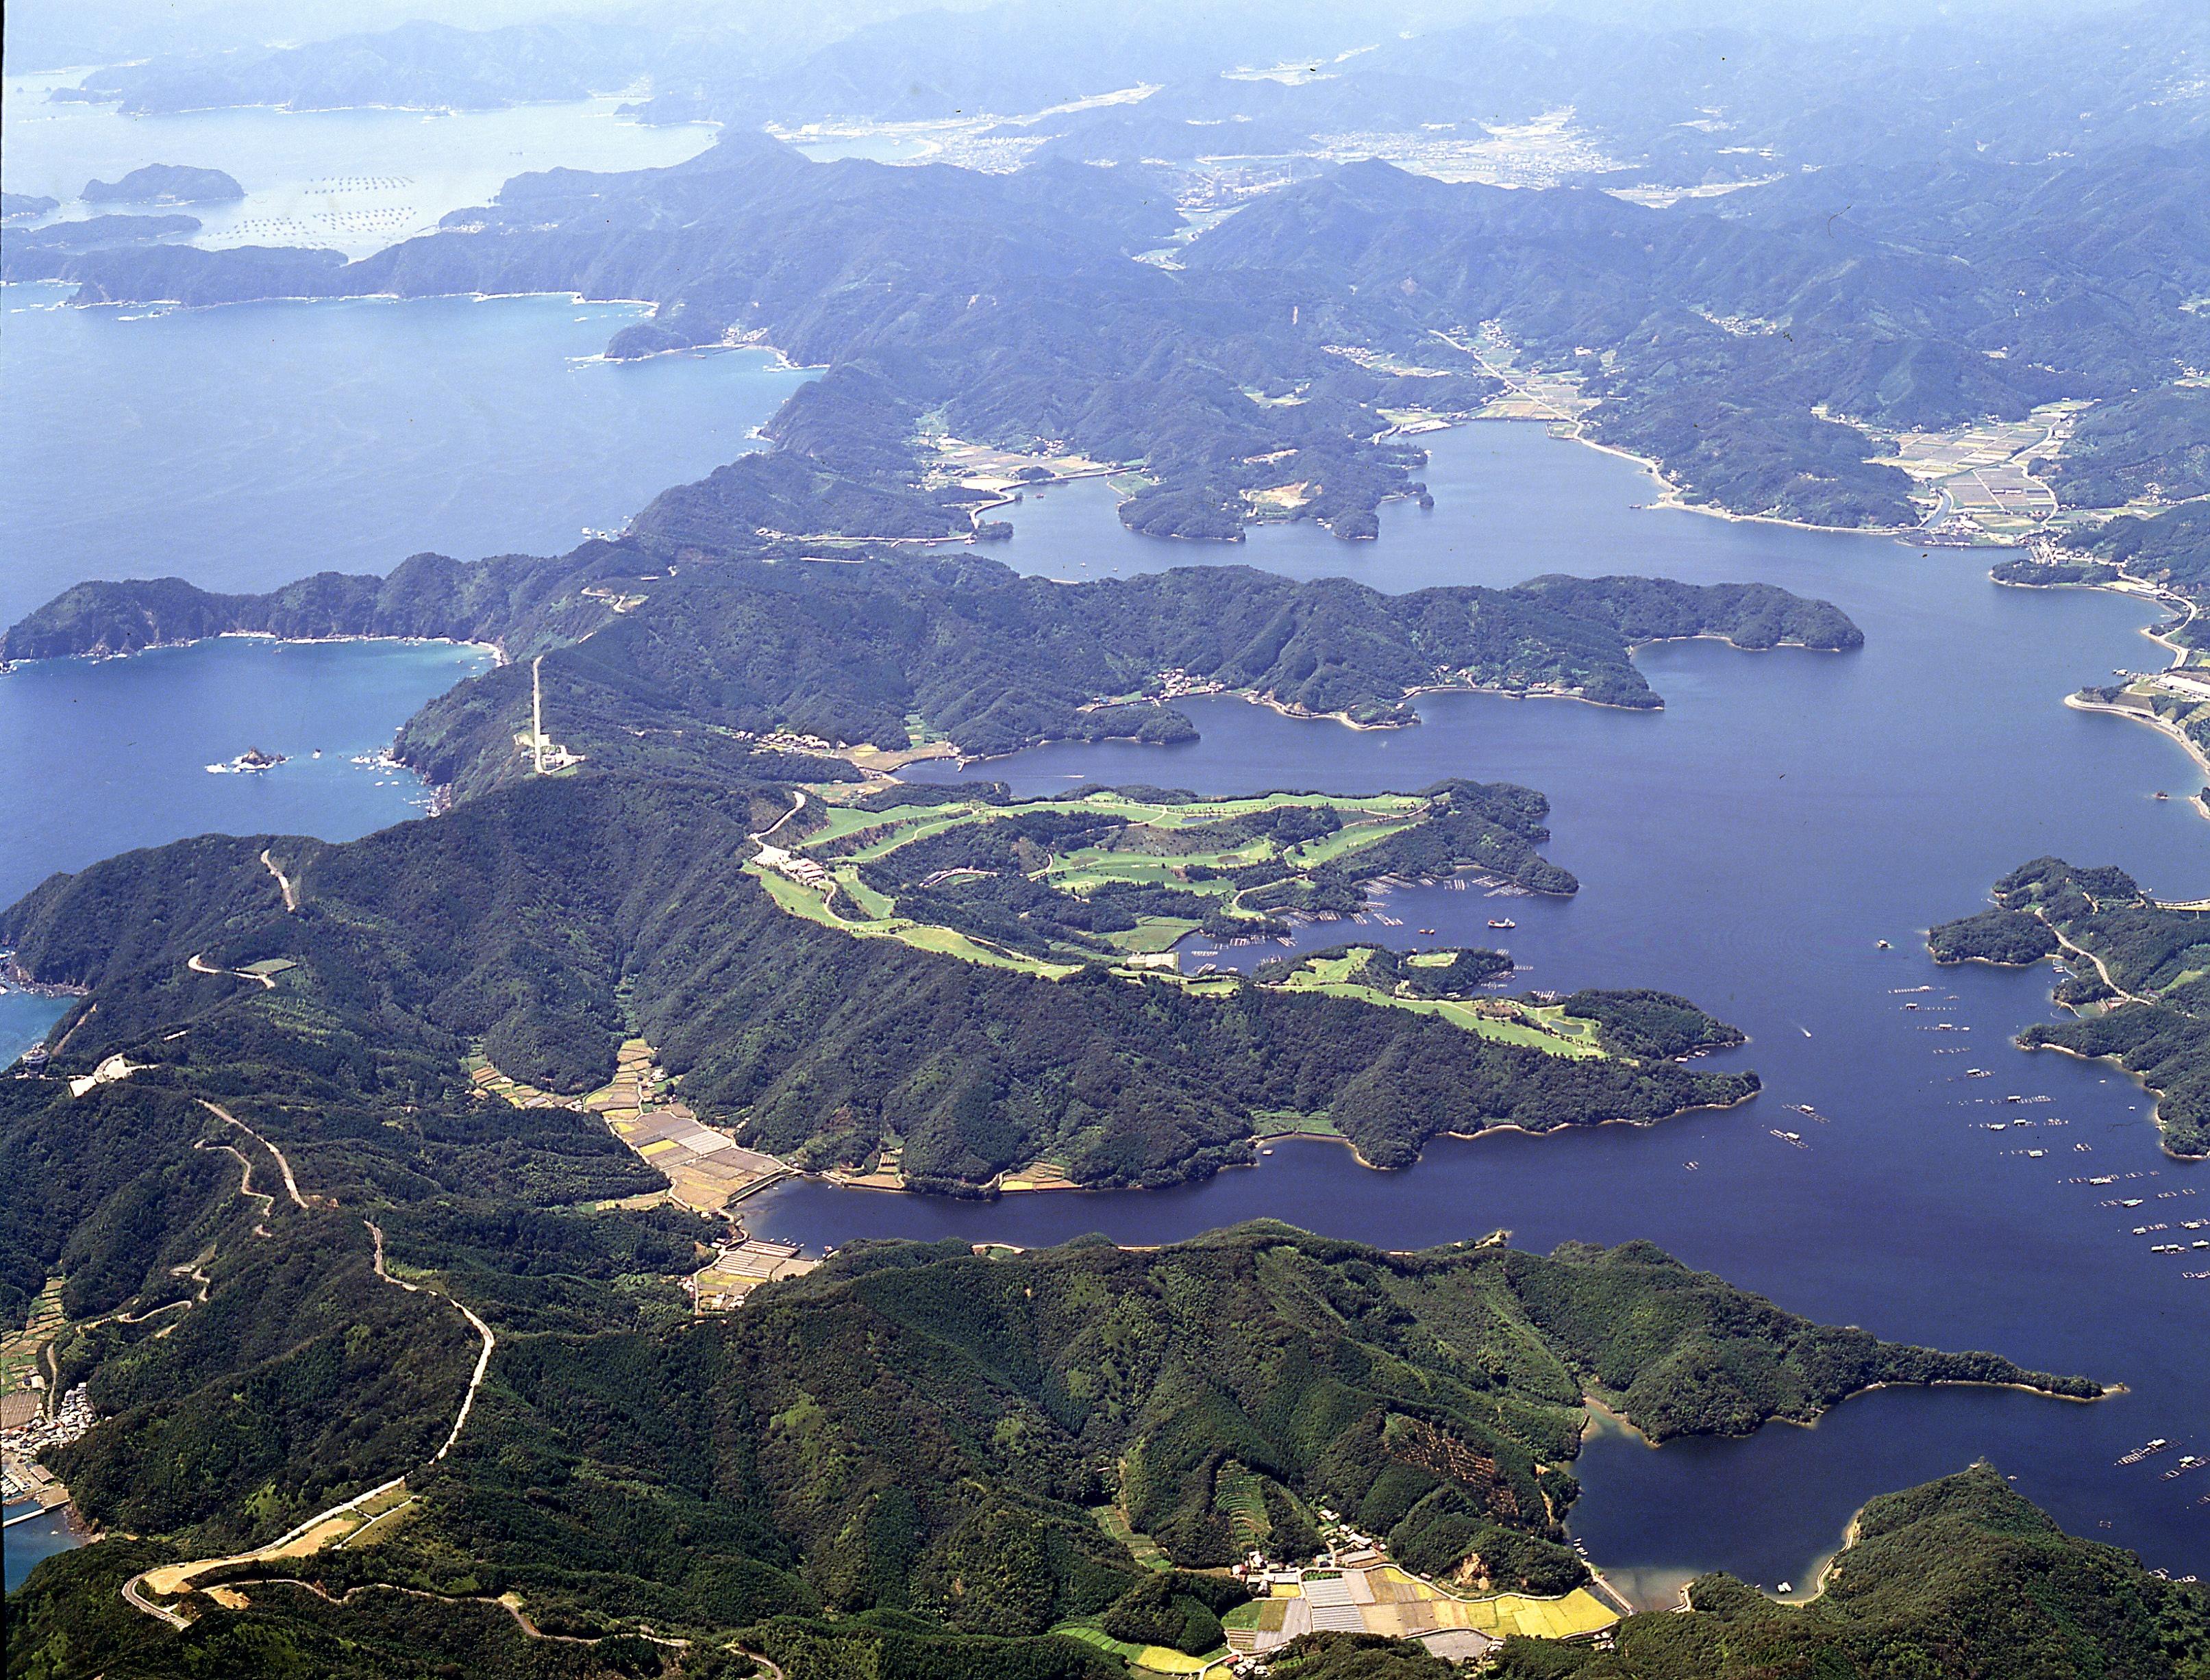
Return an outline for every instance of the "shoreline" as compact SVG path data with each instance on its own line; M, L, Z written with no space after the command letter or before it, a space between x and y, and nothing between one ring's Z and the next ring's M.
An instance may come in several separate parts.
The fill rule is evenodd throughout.
M445 646L474 649L490 655L495 670L513 662L501 644L462 638L351 633L319 636L286 636L269 630L218 630L203 636L170 641L158 641L124 651L94 650L10 661L0 660L0 676L31 666L76 659L97 664L130 659L152 652L187 649L208 642L227 640L258 641L277 646L317 647L357 643L390 643L407 646Z
M1761 1087L1730 1103L1700 1103L1645 1121L1619 1116L1596 1122L1568 1122L1541 1130L1511 1123L1499 1123L1472 1132L1442 1130L1431 1135L1427 1142L1440 1138L1470 1142L1496 1133L1513 1133L1537 1139L1579 1129L1597 1132L1615 1126L1646 1130L1697 1112L1725 1112L1754 1101L1763 1093ZM1399 1173L1421 1165L1427 1151L1424 1141L1416 1159L1404 1169L1380 1166L1365 1158L1354 1140L1341 1133L1295 1129L1276 1132L1254 1132L1243 1141L1253 1146L1252 1159L1223 1163L1207 1174L1155 1189L1171 1191L1204 1185L1220 1174L1236 1170L1257 1170L1263 1165L1256 1146L1305 1139L1348 1148L1357 1165L1375 1173ZM1122 1184L1087 1184L1072 1181L1002 1188L997 1181L1006 1175L1002 1172L969 1195L941 1195L948 1201L994 1201L1011 1196L1054 1193L1096 1195L1150 1191L1154 1187ZM906 1185L862 1182L868 1175L792 1168L793 1177L822 1182L839 1189L932 1197L941 1193L913 1189Z
M1879 1381L1841 1395L1807 1419L1773 1414L1750 1433L1754 1436L1777 1423L1808 1430L1840 1406L1861 1396L1883 1389L1964 1388L2011 1389L2048 1400L2087 1405L2129 1393L2124 1384L2104 1384L2099 1395L2087 1396L2063 1394L2024 1383L1947 1379L1919 1383ZM1584 1392L1580 1404L1589 1416L1576 1445L1574 1461L1579 1462L1582 1448L1591 1437L1611 1430L1634 1438L1651 1452L1659 1451L1676 1442L1697 1439L1748 1440L1749 1436L1724 1436L1687 1434L1655 1441L1600 1394ZM1813 1587L1807 1593L1782 1596L1754 1582L1747 1582L1772 1605L1802 1609L1821 1597L1841 1561L1858 1541L1865 1505L1853 1510L1839 1547L1814 1558ZM1645 1563L1628 1566L1639 1572L1693 1569L1691 1581L1681 1585L1679 1610L1689 1610L1688 1587L1694 1578L1718 1571L1686 1564ZM1585 1557L1593 1574L1597 1566Z
M2199 604L2159 584L2131 575L2120 568L2115 579L2094 581L2035 582L2002 579L1989 571L1989 580L1998 587L2029 590L2075 589L2114 594L2130 600L2152 602L2166 613L2180 617L2183 623L2190 623L2201 613ZM2077 690L2065 697L2063 703L2071 709L2116 715L2148 725L2179 744L2200 772L2210 783L2210 753L2184 734L2184 731L2153 713L2103 702L2083 700ZM2153 625L2143 625L2138 633L2173 655L2164 672L2183 671L2189 650L2159 634ZM2207 820L2210 816L2198 792L2191 801Z
M2145 724L2181 745L2207 782L2210 784L2210 756L2177 726L2152 712L2104 702L2082 699L2078 692L2066 695L2062 703L2068 709L2121 717Z
M1675 1442L1696 1438L1746 1440L1765 1428L1778 1424L1804 1430L1816 1429L1820 1422L1843 1405L1863 1395L1886 1390L1930 1389L1953 1388L1996 1389L2025 1393L2045 1400L2088 1406L2129 1394L2130 1388L2123 1383L2098 1384L2100 1392L2092 1395L2069 1394L2024 1382L1963 1378L1937 1378L1923 1382L1882 1379L1851 1389L1819 1408L1807 1418L1774 1412L1749 1434L1736 1436L1706 1435L1688 1432L1659 1440L1654 1439L1605 1401L1585 1394L1581 1403L1585 1410L1601 1416L1608 1424L1632 1435L1651 1450L1658 1451Z
M1764 524L1826 534L1881 537L1899 541L1923 528L1920 526L1843 526L1815 524L1770 514L1742 514L1713 504L1688 501L1684 491L1665 477L1658 461L1617 445L1600 442L1586 435L1585 421L1578 418L1569 421L1545 420L1531 417L1498 417L1492 424L1542 424L1549 436L1633 462L1648 474L1660 489L1658 501L1643 505L1642 510L1681 510L1735 522Z
M2012 1041L2014 1046L2027 1052L2051 1051L2091 1065L2103 1063L2155 1099L2149 1118L2158 1133L2158 1146L2161 1153L2173 1160L2198 1165L2210 1161L2210 1156L2184 1154L2174 1148L2161 1120L2161 1104L2166 1093L2149 1084L2144 1075L2125 1066L2116 1055L2092 1056L2063 1045L2046 1041L2024 1045L2015 1035Z

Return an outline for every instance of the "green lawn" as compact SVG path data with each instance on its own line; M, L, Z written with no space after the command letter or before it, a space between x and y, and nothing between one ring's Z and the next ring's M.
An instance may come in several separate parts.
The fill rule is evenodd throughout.
M855 906L869 918L879 921L889 918L896 913L894 901L860 880L855 869L842 868L834 873L841 891L849 895Z
M1185 937L1197 930L1200 924L1196 919L1156 917L1140 917L1137 929L1109 936L1115 947L1132 954L1154 954L1168 951Z
M894 918L886 921L850 922L840 918L819 894L774 871L747 864L745 871L757 878L783 910L823 925L857 937L891 937L912 947L976 963L1058 980L1078 971L1078 965L1051 963L982 944L951 929Z
M856 936L893 937L913 947L993 966L1057 979L1078 971L1078 962L1055 962L1017 953L943 925L916 922L898 913L896 899L862 881L858 867L960 827L1052 810L1100 816L1161 834L1182 833L1283 807L1328 807L1344 818L1344 827L1295 847L1285 859L1301 870L1332 862L1416 826L1430 806L1418 795L1384 794L1350 798L1309 793L1279 793L1172 805L1102 790L1081 797L1030 800L999 806L963 800L943 805L900 804L873 811L828 804L820 828L796 845L815 853L833 842L860 843L830 861L839 892L830 900L774 873L750 866L784 910ZM1220 910L1256 919L1256 912L1241 911L1229 881L1183 879L1192 867L1225 869L1266 861L1277 855L1274 841L1263 837L1212 850L1172 853L1142 850L1142 835L1132 832L1119 846L1090 846L1053 858L1041 878L1058 891L1083 895L1114 882L1168 888L1189 896L1191 914L1144 916L1135 929L1111 936L1112 946L1127 958L1165 954L1200 928L1205 914ZM1557 1009L1522 1006L1516 1018L1470 1001L1403 997L1365 980L1362 954L1307 963L1285 983L1286 989L1318 991L1373 1005L1433 1015L1483 1037L1571 1058L1599 1056L1593 1023L1566 1020ZM1242 982L1226 975L1180 980L1199 996L1225 996ZM1410 959L1446 963L1447 953Z
M1381 1006L1437 1015L1452 1024L1497 1041L1521 1045L1561 1057L1580 1059L1601 1057L1594 1022L1565 1015L1561 1006L1514 1005L1525 1021L1499 1018L1478 1004L1447 999L1402 997L1358 978L1368 961L1365 951L1354 951L1341 956L1307 959L1280 987L1286 991L1315 991Z
M1332 834L1300 845L1290 853L1287 861L1301 869L1313 868L1416 826L1417 813L1400 818L1347 825Z
M1196 1675L1225 1655L1225 1650L1195 1658L1165 1647L1136 1645L1113 1638L1103 1631L1095 1617L1081 1617L1060 1623L1048 1629L1052 1634L1076 1640L1111 1654L1145 1674Z

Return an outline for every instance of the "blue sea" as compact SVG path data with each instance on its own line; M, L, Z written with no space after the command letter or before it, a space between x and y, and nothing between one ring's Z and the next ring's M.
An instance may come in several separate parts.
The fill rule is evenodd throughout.
M77 86L83 70L6 75L0 117L8 190L61 200L57 220L90 214L75 198L90 179L114 180L148 163L179 164L226 171L245 192L242 202L189 207L203 226L194 242L207 245L313 245L359 256L434 226L447 212L488 202L512 176L552 167L607 171L673 166L705 149L716 131L706 123L647 126L619 115L619 97L527 104L486 111L427 111L377 108L297 112L268 106L126 117L113 105L49 99L53 89Z
M618 528L659 490L702 475L758 443L751 434L806 376L753 348L609 364L599 355L613 334L643 312L635 304L579 304L564 298L282 302L148 311L65 306L69 287L45 284L0 287L0 617L10 623L69 585L88 577L184 576L210 589L262 590L318 570L384 573L409 554L562 553L589 528Z

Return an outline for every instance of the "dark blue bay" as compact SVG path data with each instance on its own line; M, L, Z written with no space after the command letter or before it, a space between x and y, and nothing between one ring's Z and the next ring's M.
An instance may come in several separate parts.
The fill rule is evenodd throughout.
M2068 691L2157 653L2138 634L2153 609L2106 594L2008 591L1986 580L1989 556L1639 508L1654 487L1633 465L1516 425L1488 425L1435 440L1435 509L1389 509L1379 542L1351 547L1310 527L1269 528L1232 547L1150 542L1120 531L1102 484L1054 489L1016 509L1011 562L1057 577L1088 577L1198 561L1247 561L1302 575L1350 575L1391 591L1455 581L1506 585L1549 569L1769 581L1839 601L1867 633L1857 654L1746 653L1706 641L1651 647L1639 662L1668 705L1657 714L1476 695L1428 695L1417 728L1366 733L1223 699L1190 706L1202 738L1178 748L1048 747L966 771L1041 792L1095 780L1235 790L1414 788L1447 774L1525 782L1552 798L1555 856L1584 882L1577 899L1497 900L1441 888L1400 890L1386 907L1404 925L1310 929L1302 942L1508 942L1535 986L1656 985L1688 993L1754 1035L1728 1062L1758 1069L1767 1091L1744 1109L1635 1129L1438 1142L1410 1172L1372 1173L1328 1142L1283 1144L1258 1167L1168 1194L1013 1195L994 1204L952 1204L796 1183L756 1206L755 1229L813 1242L890 1234L1044 1243L1089 1231L1155 1242L1260 1215L1402 1248L1509 1229L1522 1246L1645 1237L1812 1316L2127 1384L2128 1394L2089 1407L1990 1390L1886 1392L1849 1401L1814 1428L1651 1448L1621 1436L1591 1442L1575 1527L1601 1563L1666 1581L1670 1573L1722 1564L1766 1583L1808 1578L1866 1496L1989 1456L2074 1530L2125 1543L2179 1571L2210 1567L2210 1472L2193 1481L2112 1461L2149 1436L2210 1441L2210 1284L2133 1228L2210 1214L2210 1170L2163 1155L2141 1092L2110 1070L2018 1051L2011 1035L2050 1014L2048 973L1937 969L1923 953L1923 929L1978 906L1995 876L2044 852L2126 866L2157 891L2194 896L2210 886L2210 829L2182 798L2200 779L2175 744L2123 721L2064 709ZM1519 926L1507 936L1485 927L1503 904ZM2140 1174L2100 1189L2071 1180Z

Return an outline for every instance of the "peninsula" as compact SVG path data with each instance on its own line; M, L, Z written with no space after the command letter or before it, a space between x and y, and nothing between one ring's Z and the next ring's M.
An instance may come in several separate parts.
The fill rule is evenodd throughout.
M475 1104L462 1063L477 1051L504 1075L544 1093L578 1096L605 1086L632 1033L653 1045L691 1110L742 1145L806 1169L868 1173L892 1156L905 1189L974 1195L1023 1165L1048 1160L1078 1186L1168 1186L1255 1159L1253 1137L1295 1111L1349 1141L1372 1165L1407 1167L1436 1134L1659 1119L1754 1095L1754 1074L1693 1070L1673 1058L1693 1047L1612 1029L1601 1012L1537 1034L1469 1007L1398 1007L1395 999L1163 971L1148 960L1202 904L1230 930L1288 914L1341 913L1381 871L1482 869L1561 890L1573 878L1536 853L1543 802L1525 789L1450 783L1282 850L1284 834L1317 827L1322 804L1258 799L1206 823L1188 796L1108 793L1023 807L973 798L929 807L897 793L832 807L840 787L816 783L821 844L770 828L799 803L790 784L620 777L586 763L460 803L448 815L339 846L292 836L185 840L55 877L0 918L0 939L27 979L84 988L51 1065L55 1078L118 1055L166 1079L279 1091L340 1042L403 1063L422 1102ZM518 1113L512 1133L593 1131L609 1149L556 1145L561 1171L625 1196L666 1183L587 1117L561 1107ZM1007 867L939 861L987 851Z
M2201 918L2209 902L2160 903L2122 870L2075 867L2053 857L2024 864L1995 884L1993 909L1931 930L1929 946L1938 961L1983 960L2016 967L2055 957L2070 969L2053 996L2078 1018L2067 1023L2032 1025L2020 1036L2020 1044L2094 1058L2110 1057L2157 1094L2156 1117L2167 1153L2193 1159L2210 1154L2210 992L2201 977L2210 964L2210 925Z
M888 1641L903 1672L1090 1678L1109 1641L1212 1652L1254 1588L1223 1569L1252 1552L1295 1562L1362 1544L1473 1602L1571 1593L1589 1578L1561 1527L1579 1490L1570 1470L1593 1395L1654 1438L1748 1432L1775 1417L1805 1420L1873 1383L2008 1382L2085 1399L2098 1385L1809 1323L1642 1243L1533 1255L1476 1243L1396 1255L1262 1222L1140 1252L1090 1238L1036 1254L944 1243L855 1243L809 1274L766 1286L739 1314L675 1319L664 1282L685 1227L667 1214L531 1213L522 1225L452 1193L399 1201L287 1130L303 1194L252 1213L229 1184L206 1184L214 1291L179 1313L158 1358L131 1357L121 1321L64 1343L65 1373L100 1354L112 1418L55 1460L95 1518L132 1532L49 1563L12 1639L109 1668L172 1635L166 1619L219 1658L227 1641L388 1641L391 1608L433 1641L481 1640L506 1664L517 1625L485 1601L506 1594L522 1632L655 1652L648 1640L711 1641L804 1672L844 1673ZM202 1452L208 1432L287 1446L257 1458L254 1484L170 1483L150 1468ZM497 1400L463 1412L454 1452L431 1459L479 1352L457 1303L479 1323ZM287 1549L251 1548L363 1489L373 1504L329 1515ZM224 1317L252 1301L264 1326L245 1347ZM164 1150L179 1170L192 1165L189 1125ZM403 1291L384 1280L400 1265L424 1285ZM317 1328L325 1303L352 1322ZM271 1291L289 1273L311 1292Z
M1690 586L1661 579L1542 577L1508 590L1459 586L1393 597L1342 578L1300 582L1247 567L1206 566L1085 584L1056 584L965 553L940 557L863 551L824 565L804 547L722 527L713 551L697 531L671 543L645 521L619 541L594 540L555 560L509 557L467 564L436 556L414 556L384 579L326 574L262 596L219 596L175 579L77 585L9 630L0 647L6 660L118 653L236 631L290 636L414 635L496 642L517 661L457 687L413 719L398 744L402 760L465 796L515 780L529 768L514 741L529 725L534 693L559 714L563 740L596 764L642 774L743 763L765 738L812 741L814 756L904 753L931 738L968 756L994 756L1048 739L1177 739L1194 732L1168 697L1209 691L1245 694L1291 713L1374 726L1415 723L1414 696L1436 688L1559 695L1645 710L1662 703L1630 660L1634 645L1673 637L1714 635L1746 647L1856 648L1863 633L1836 607L1763 585Z

